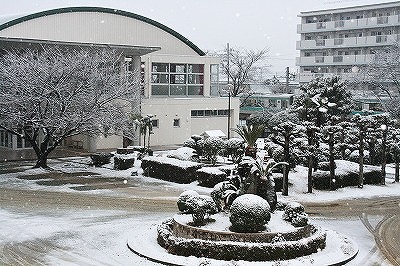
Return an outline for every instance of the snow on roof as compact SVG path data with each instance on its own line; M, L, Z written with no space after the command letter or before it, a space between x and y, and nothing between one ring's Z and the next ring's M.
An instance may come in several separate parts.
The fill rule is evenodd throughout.
M221 130L206 130L208 131L204 131L201 135L201 136L210 137L217 137L226 138L226 137L225 133Z

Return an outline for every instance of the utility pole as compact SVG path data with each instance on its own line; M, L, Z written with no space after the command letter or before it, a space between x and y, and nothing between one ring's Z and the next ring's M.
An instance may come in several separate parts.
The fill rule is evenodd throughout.
M231 98L230 100L231 96L230 77L230 64L229 66L230 60L230 52L229 43L227 43L227 67L228 73L227 78L228 100L228 113L227 134L227 138L230 139L230 129L231 111Z
M285 91L287 94L289 91L289 80L290 78L289 67L286 67L286 73L285 77L286 76Z

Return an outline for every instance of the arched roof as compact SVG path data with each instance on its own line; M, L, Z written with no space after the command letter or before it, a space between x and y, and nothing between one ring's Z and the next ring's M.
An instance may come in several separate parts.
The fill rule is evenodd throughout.
M151 25L156 27L170 34L179 40L184 43L201 56L206 54L189 40L177 32L166 26L158 22L143 16L129 12L120 10L107 8L97 7L67 7L65 8L61 8L43 11L36 13L25 15L15 18L15 16L9 17L11 18L8 22L6 17L3 18L7 21L2 24L0 24L0 31L21 23L38 18L44 17L49 15L53 15L66 13L83 12L95 12L102 13L113 14L135 19Z

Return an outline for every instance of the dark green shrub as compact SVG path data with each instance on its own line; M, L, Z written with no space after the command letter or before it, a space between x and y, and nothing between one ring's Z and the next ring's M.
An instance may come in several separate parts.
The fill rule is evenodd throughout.
M187 161L183 161L176 159L172 158L149 156L142 158L141 167L145 176L149 176L155 178L178 183L190 183L196 180L196 171L204 165L194 162Z
M284 210L282 217L283 220L290 222L293 226L298 227L304 226L308 224L308 216L304 211L304 206L297 202L288 202Z
M215 167L203 167L196 171L196 178L199 182L199 185L202 186L211 188L215 186L216 184L226 180L227 176L228 175L224 172Z
M244 195L237 197L233 202L230 209L230 222L232 223L231 230L235 232L240 232L244 233L251 232L256 232L261 231L265 229L265 224L268 223L271 217L270 211L270 207L267 201L259 196L252 194L244 194Z
M125 170L133 167L134 166L135 158L132 157L116 156L114 158L114 169L119 170Z
M113 156L113 154L109 153L96 153L94 154L90 154L90 157L94 166L102 166L102 165L110 163L111 159Z
M200 195L195 191L193 190L188 190L181 193L178 198L177 203L179 211L183 212L184 213L189 213L190 209L190 208L187 204L188 199L191 197L196 197Z

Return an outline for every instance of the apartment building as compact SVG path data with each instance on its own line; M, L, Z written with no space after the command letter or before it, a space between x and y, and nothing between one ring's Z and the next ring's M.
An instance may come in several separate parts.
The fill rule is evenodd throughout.
M302 84L318 77L329 77L338 75L345 79L350 77L359 70L359 67L368 63L374 57L374 51L383 47L391 44L399 39L400 29L400 1L377 4L351 7L325 10L301 12L299 16L301 21L296 30L301 37L296 46L301 55L297 58L296 63L299 68L299 82Z

